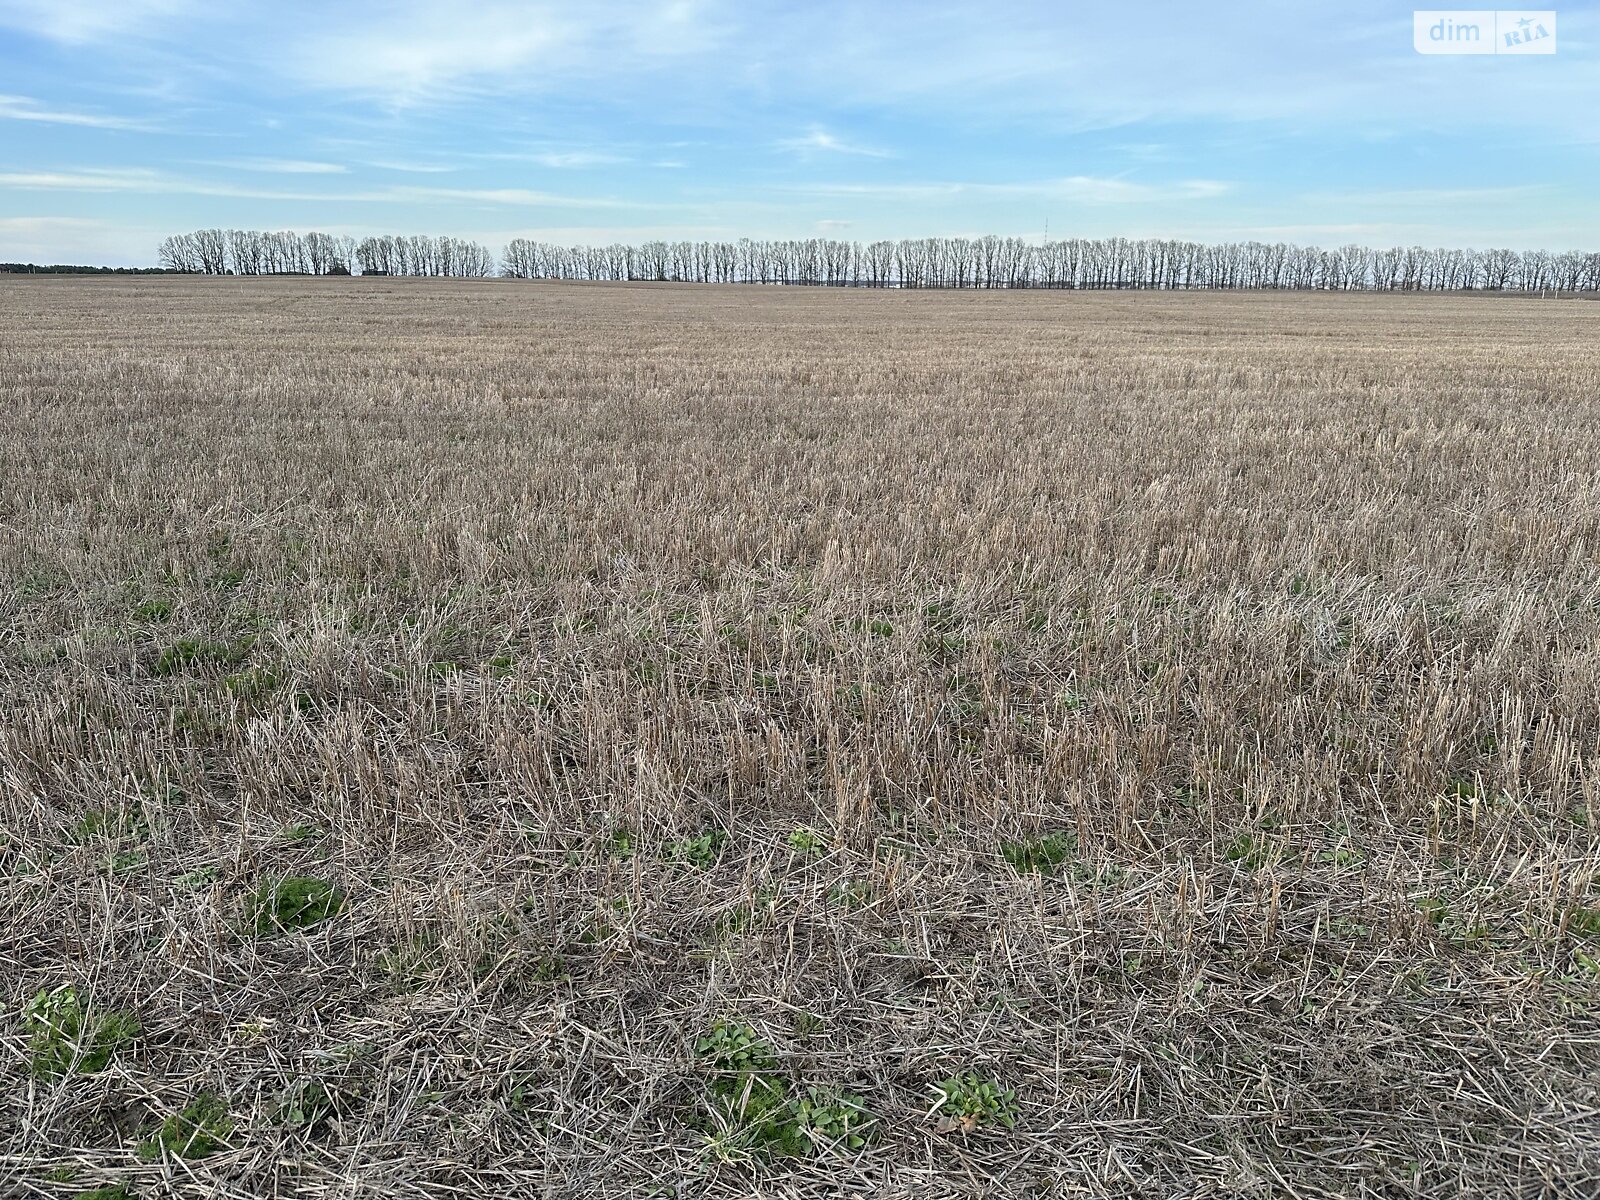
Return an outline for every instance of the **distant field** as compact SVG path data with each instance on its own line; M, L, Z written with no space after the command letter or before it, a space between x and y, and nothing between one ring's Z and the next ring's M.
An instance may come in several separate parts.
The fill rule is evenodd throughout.
M16 278L0 284L0 1194L57 1197L124 1183L135 1196L1593 1197L1600 1172L1600 304L1371 295L898 292L489 282Z

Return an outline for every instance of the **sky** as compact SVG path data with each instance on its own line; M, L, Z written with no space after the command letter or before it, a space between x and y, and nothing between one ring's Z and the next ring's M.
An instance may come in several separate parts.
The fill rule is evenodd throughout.
M0 260L151 265L162 236L207 226L470 236L498 251L513 236L573 244L736 237L1105 236L1600 250L1600 0L1557 8L1555 55L1420 55L1413 47L1413 8L1371 1L1238 0L1227 4L902 0L588 0L584 3L239 0L0 0Z

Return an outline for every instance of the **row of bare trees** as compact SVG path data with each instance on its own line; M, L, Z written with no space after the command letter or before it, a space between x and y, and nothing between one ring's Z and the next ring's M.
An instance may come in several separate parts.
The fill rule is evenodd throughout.
M482 243L445 236L389 236L361 238L317 232L226 230L212 228L165 238L157 251L161 266L170 270L211 275L293 274L322 275L377 274L482 277L496 273L493 254Z
M214 275L312 274L351 274L357 242L349 236L338 237L321 232L264 231L210 228L165 238L158 250L159 265L171 270Z
M1335 249L1253 241L1214 244L1158 239L1072 239L1038 242L990 236L978 238L929 238L863 243L830 239L648 242L641 245L563 246L518 239L506 245L500 273L519 278L774 283L846 286L936 288L1224 288L1357 290L1600 290L1600 253L1399 247L1376 249L1352 244Z
M1600 253L1397 247L1377 249L1352 244L1333 249L1254 241L1209 244L1177 240L1106 238L1034 242L1015 237L927 238L864 243L832 239L645 242L641 245L563 246L517 238L507 245L499 263L482 243L449 237L391 236L357 238L329 234L208 229L165 239L159 253L163 268L207 274L374 274L469 277L501 276L577 280L708 282L919 288L1215 288L1426 291L1441 290L1600 290Z
M393 275L486 277L496 273L495 258L487 247L478 242L444 236L381 236L364 238L356 247L356 259L362 273L383 273Z

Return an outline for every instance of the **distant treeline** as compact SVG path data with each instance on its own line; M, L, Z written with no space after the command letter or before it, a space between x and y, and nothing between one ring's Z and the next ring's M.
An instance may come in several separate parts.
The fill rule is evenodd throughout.
M477 242L449 237L409 236L353 237L311 232L206 229L166 238L158 249L158 259L164 268L187 273L249 275L284 274L321 275L377 274L431 276L484 277L495 274L495 260L488 248Z
M1406 247L1374 248L1351 244L1335 249L1255 241L1218 243L1118 238L1029 241L1017 237L930 238L860 242L829 239L646 242L639 245L564 246L515 238L498 259L478 242L447 237L356 237L308 233L208 229L165 239L158 252L164 270L208 274L365 274L682 282L916 288L1210 289L1580 291L1600 289L1600 252Z
M134 267L114 267L60 264L0 263L0 274L153 274L166 274L173 273L166 268Z
M1381 249L1350 245L1335 249L1253 241L1212 244L1160 239L1070 239L1040 242L990 236L977 238L929 238L863 243L830 239L650 242L639 246L565 247L517 239L507 245L500 264L503 276L534 278L790 284L918 288L1183 288L1444 290L1585 289L1600 287L1600 253L1493 250L1430 249L1418 246Z

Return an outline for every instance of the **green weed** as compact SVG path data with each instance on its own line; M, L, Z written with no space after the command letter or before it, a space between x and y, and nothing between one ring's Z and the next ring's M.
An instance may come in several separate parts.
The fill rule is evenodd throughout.
M254 646L255 638L247 635L228 642L181 639L163 649L152 668L154 675L169 676L205 668L229 669L240 664Z
M806 827L797 827L786 837L787 845L794 852L805 855L820 855L825 853L827 848L825 839L821 835Z
M1000 845L1000 853L1018 874L1036 873L1040 874L1051 873L1074 856L1076 849L1076 839L1068 834L1057 832L1036 839L1005 842Z
M1278 848L1267 839L1247 834L1241 834L1224 850L1224 858L1244 870L1253 871L1274 863L1281 856Z
M259 704L272 696L280 686L281 679L274 671L261 667L255 667L225 677L222 682L225 690L236 700L244 704Z
M61 985L53 989L39 991L24 1009L23 1024L28 1040L30 1066L34 1075L43 1078L59 1078L71 1072L94 1073L106 1067L117 1053L133 1042L140 1029L138 1019L119 1009L91 1014L72 985Z
M945 1080L934 1086L938 1099L935 1111L947 1121L951 1129L967 1132L990 1125L998 1125L1008 1129L1015 1128L1018 1111L1014 1090L1000 1086L970 1071Z
M200 1159L224 1147L235 1128L224 1100L212 1093L201 1093L180 1111L165 1118L138 1145L136 1155L141 1162L154 1162L168 1156L184 1159Z
M1600 938L1600 908L1574 908L1569 915L1567 927L1570 932L1583 937Z
M695 1045L696 1056L711 1073L707 1127L708 1149L724 1160L762 1160L823 1152L836 1148L859 1150L866 1145L875 1124L861 1099L847 1093L812 1087L791 1097L789 1081L777 1072L777 1057L748 1025L720 1020Z
M88 811L69 831L69 838L80 845L96 840L145 839L149 833L148 824L139 808L130 805L121 805Z
M187 872L173 880L173 887L181 891L190 892L202 890L216 881L220 874L220 869L214 865L206 865Z
M308 927L336 915L344 905L344 892L325 881L306 877L288 877L274 884L264 884L246 901L245 918L258 935L269 935Z
M171 599L158 597L144 600L133 607L133 615L140 620L150 622L163 623L169 620L175 611L175 604Z
M665 857L669 862L704 870L715 865L727 843L727 834L718 828L703 834L670 842L664 848Z

